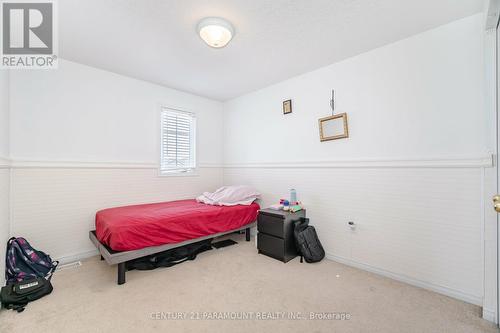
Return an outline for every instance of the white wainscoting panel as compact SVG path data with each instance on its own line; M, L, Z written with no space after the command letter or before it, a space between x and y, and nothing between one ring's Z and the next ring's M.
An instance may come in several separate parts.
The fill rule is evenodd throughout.
M222 168L199 168L197 176L177 177L159 177L157 168L105 168L69 167L59 167L12 167L12 194L11 199L12 221L12 235L27 237L34 247L45 251L55 258L60 258L66 263L95 253L95 249L88 238L88 231L94 228L95 213L100 209L123 205L157 202L189 198L193 198L204 191L211 191L222 185Z
M9 237L9 230L10 226L9 219L9 200L10 178L10 170L7 168L0 168L0 286L3 286L4 281L5 263L5 255L6 247L5 245Z
M231 167L224 170L224 184L249 184L259 189L263 195L263 207L277 202L279 198L288 198L289 188L296 188L299 198L308 209L307 215L317 230L329 258L341 258L343 262L373 270L403 281L428 288L482 306L483 288L482 227L482 168L439 168L301 168ZM352 220L356 226L353 230L347 225Z

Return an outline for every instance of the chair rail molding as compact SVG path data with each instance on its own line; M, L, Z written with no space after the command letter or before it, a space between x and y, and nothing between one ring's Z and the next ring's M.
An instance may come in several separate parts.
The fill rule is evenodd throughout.
M227 163L201 162L197 164L199 168L293 168L303 168L484 168L493 167L494 154L480 156L469 156L442 158L434 157L379 159L326 160L307 161L259 162ZM14 158L10 160L6 158L0 157L0 168L10 167L14 169L44 168L83 169L158 169L158 163L141 161L88 161L66 160L38 160L20 159Z
M2 156L0 156L0 169L6 169L11 168L11 160L6 157Z
M40 160L13 159L9 165L14 169L36 169L40 168L67 169L159 169L159 164L154 162L145 162L137 161L139 162L123 161L86 161ZM198 168L221 168L222 164L220 163L202 162L198 164ZM1 158L0 160L0 166L1 164Z
M460 157L444 158L429 157L415 158L381 159L351 160L333 160L311 161L268 162L234 163L230 163L224 164L224 168L482 168L493 167L493 153L485 156Z

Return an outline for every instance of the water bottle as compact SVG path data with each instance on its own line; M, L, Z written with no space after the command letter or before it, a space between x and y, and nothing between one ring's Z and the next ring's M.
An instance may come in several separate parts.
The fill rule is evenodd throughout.
M290 204L293 205L297 202L297 198L296 191L295 189L291 189L290 192Z

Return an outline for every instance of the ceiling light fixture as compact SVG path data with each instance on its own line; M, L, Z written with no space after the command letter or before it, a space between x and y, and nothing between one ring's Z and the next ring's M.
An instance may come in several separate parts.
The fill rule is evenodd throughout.
M200 36L208 45L214 48L221 48L227 45L232 38L234 34L234 29L232 25L227 21L221 18L209 17L205 18L199 22L197 29Z

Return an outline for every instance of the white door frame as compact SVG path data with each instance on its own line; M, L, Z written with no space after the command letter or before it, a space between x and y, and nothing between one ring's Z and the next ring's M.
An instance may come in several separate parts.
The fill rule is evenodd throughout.
M494 96L493 94L494 117L496 126L495 135L495 142L496 144L494 156L494 164L496 180L496 194L500 193L500 187L499 180L500 182L498 163L498 151L500 146L499 141L500 138L499 133L499 119L498 100L499 92L498 90L500 86L499 81L499 72L500 68L498 54L499 56L499 49L500 45L499 40L500 35L498 31L498 10L495 14L495 19L496 23L495 27L491 29L489 33L493 35L492 39L495 41L495 67L493 72L494 78ZM496 272L496 311L494 321L498 326L500 315L500 263L499 248L500 230L498 227L499 218L497 213L496 218ZM486 208L487 210L489 205L492 209L492 201L486 203ZM485 287L485 292L489 291Z
M484 211L483 248L484 269L483 274L484 287L483 308L483 318L498 324L500 316L500 262L499 249L500 229L498 225L499 215L493 212L492 195L500 193L500 178L498 164L498 147L500 147L500 138L499 134L500 122L498 102L500 83L500 56L500 35L497 29L500 16L500 0L488 0L485 9L484 59L485 63L485 107L489 110L491 130L495 132L494 143L494 168L489 170L485 169L483 175L483 206Z

